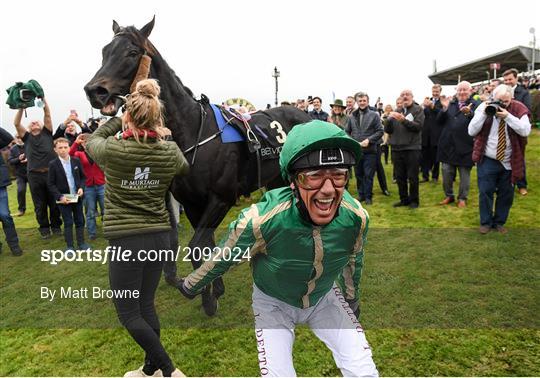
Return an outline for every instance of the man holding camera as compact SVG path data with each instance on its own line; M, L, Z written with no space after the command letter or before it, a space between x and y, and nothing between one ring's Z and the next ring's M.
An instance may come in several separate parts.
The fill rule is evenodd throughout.
M43 239L49 238L51 234L51 228L54 234L58 235L62 235L60 213L53 196L48 187L48 170L49 162L57 157L53 148L52 124L51 113L47 101L43 97L44 109L44 119L43 123L39 121L32 121L28 127L28 129L23 126L21 122L24 109L18 109L14 121L17 132L19 136L25 144L28 174L28 180L33 201L35 208L36 219L39 225L41 235Z
M477 163L478 175L480 221L480 234L487 234L492 228L503 234L508 232L504 225L508 217L513 201L514 191L514 184L524 176L524 153L526 138L532 129L529 118L530 113L526 106L520 102L512 99L512 87L503 84L496 87L493 93L495 101L482 103L477 109L468 127L469 134L475 138L472 159ZM495 192L497 196L494 212L494 196Z

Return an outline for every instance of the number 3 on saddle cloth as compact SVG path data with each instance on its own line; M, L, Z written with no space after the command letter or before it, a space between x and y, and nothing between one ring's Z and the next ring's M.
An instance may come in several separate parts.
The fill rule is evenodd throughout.
M258 151L262 160L274 159L278 159L282 146L286 139L286 134L279 123L271 118L266 112L258 111L249 115L249 117L244 116L233 109L228 109L212 104L211 105L212 109L221 134L222 143L231 143L244 141L248 141L248 148L251 153Z

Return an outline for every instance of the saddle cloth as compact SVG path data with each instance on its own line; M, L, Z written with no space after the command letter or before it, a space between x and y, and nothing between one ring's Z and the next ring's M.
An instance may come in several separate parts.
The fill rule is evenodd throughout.
M227 123L219 107L214 104L210 104L214 113L214 116L219 129L221 132L220 136L221 136L222 143L231 143L244 141L246 140L245 136L240 133L235 127Z

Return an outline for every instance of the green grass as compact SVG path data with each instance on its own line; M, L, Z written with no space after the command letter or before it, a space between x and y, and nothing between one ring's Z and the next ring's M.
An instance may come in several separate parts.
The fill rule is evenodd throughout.
M371 219L362 284L362 321L380 373L387 376L449 375L472 376L540 376L540 312L539 253L540 231L536 224L540 182L540 132L536 129L528 140L527 167L530 194L525 197L516 195L508 224L510 231L507 235L477 233L478 220L476 172L473 168L471 190L467 209L436 205L443 197L441 184L422 184L420 192L421 208L414 210L391 207L397 199L397 188L390 183L391 197L383 197L376 183L374 205L368 207ZM63 240L58 237L44 243L39 237L31 208L26 216L15 219L25 254L19 258L10 256L4 244L4 253L0 257L0 376L90 375L94 376L119 375L140 365L144 354L119 324L110 300L57 300L50 302L39 298L41 286L108 287L107 266L94 263L64 263L54 266L39 261L39 252L45 248L63 248ZM187 375L258 376L257 356L250 303L252 282L247 263L232 270L225 276L226 292L214 319L203 315L199 299L188 302L162 281L158 289L156 302L163 328L162 340L173 360ZM294 351L295 367L299 375L340 375L328 350L308 329L299 326ZM241 205L232 209L217 232L222 235L226 226L248 202L242 199ZM179 236L185 246L192 231L183 217ZM9 190L11 210L16 213L16 198L14 184ZM190 271L190 264L184 262L177 264L183 276ZM107 242L101 236L92 246L103 249ZM391 176L391 166L387 165L387 178Z

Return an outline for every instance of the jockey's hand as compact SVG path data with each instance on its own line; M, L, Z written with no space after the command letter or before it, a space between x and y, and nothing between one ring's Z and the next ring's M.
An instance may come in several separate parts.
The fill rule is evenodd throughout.
M185 281L182 277L182 279L179 279L178 285L177 287L181 294L188 299L194 299L197 295L198 294L194 294L185 287Z
M357 319L359 318L360 312L359 301L357 300L350 300L348 299L346 300Z

